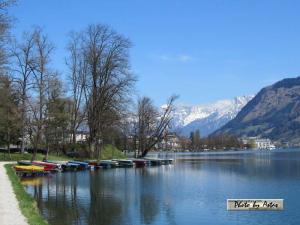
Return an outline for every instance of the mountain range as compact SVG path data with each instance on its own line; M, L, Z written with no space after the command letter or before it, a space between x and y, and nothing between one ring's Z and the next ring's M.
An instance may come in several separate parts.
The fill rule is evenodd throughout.
M300 143L300 77L295 78L290 78L284 79L270 86L264 88L250 101L245 105L235 118L230 121L225 125L212 134L229 133L240 137L243 136L254 136L270 138L271 140L281 142L288 142L292 144L296 144Z
M176 105L175 109L173 113L173 122L172 126L174 131L184 136L189 136L190 132L194 131L199 129L202 137L207 136L215 131L221 127L234 118L237 114L253 97L253 95L244 96L236 97L233 99L222 100L209 104L204 104L192 106L182 105Z

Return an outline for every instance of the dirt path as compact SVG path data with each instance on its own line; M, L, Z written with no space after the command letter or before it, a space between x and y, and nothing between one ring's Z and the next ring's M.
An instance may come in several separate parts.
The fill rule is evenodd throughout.
M5 167L3 166L8 163L6 162L0 162L0 224L7 225L28 225L27 221L21 212L19 207L18 202L12 188L12 186L8 176L7 176Z

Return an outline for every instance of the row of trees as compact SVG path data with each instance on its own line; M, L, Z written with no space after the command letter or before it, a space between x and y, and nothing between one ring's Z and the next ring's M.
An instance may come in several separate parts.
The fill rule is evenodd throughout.
M201 131L197 130L190 133L190 136L188 140L183 138L182 142L184 148L196 151L198 150L209 149L225 149L236 148L240 148L244 147L242 142L236 137L228 134L222 134L218 135L210 136L203 138L200 137L200 132Z
M36 27L29 31L24 32L23 36L19 39L9 36L9 29L11 22L7 14L7 7L14 2L0 0L0 45L1 49L0 62L1 73L0 80L1 103L0 108L0 126L1 140L9 150L10 143L20 143L22 153L28 145L34 149L32 160L34 160L38 149L47 149L47 154L52 149L65 151L65 146L70 147L76 152L76 134L80 131L87 133L87 152L90 157L100 158L102 146L108 142L115 142L119 137L112 140L112 136L132 137L137 140L139 152L139 156L144 156L162 139L168 128L171 120L171 113L176 97L171 97L165 109L161 110L156 109L150 98L144 97L139 99L136 107L132 107L134 103L132 95L136 78L130 70L129 55L131 44L129 40L109 27L101 24L88 25L84 30L70 32L67 48L66 63L68 70L65 74L59 73L51 64L55 47L42 28Z

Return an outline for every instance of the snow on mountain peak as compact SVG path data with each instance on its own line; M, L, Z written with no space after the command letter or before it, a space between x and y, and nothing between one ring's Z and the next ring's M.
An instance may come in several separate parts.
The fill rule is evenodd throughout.
M203 104L192 106L176 105L173 114L173 127L174 129L183 131L185 134L185 127L189 127L189 131L191 129L191 125L197 121L197 124L199 124L199 128L192 126L196 129L200 129L204 135L206 135L212 132L210 128L208 133L205 131L207 127L201 127L201 121L205 121L209 120L210 122L208 125L215 128L215 127L219 128L219 126L223 125L230 120L233 119L242 108L245 105L255 96L249 95L247 96L240 96L233 99L220 100L213 103L207 104Z

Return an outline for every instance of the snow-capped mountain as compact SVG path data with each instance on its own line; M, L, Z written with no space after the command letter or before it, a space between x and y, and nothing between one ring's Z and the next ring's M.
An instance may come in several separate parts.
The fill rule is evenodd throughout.
M202 137L208 135L221 127L234 118L237 114L243 107L247 103L255 96L250 95L248 96L242 96L227 100L222 100L209 104L205 104L193 106L177 105L173 113L173 120L172 124L173 126L173 130L183 135L188 136L190 132L199 129Z

